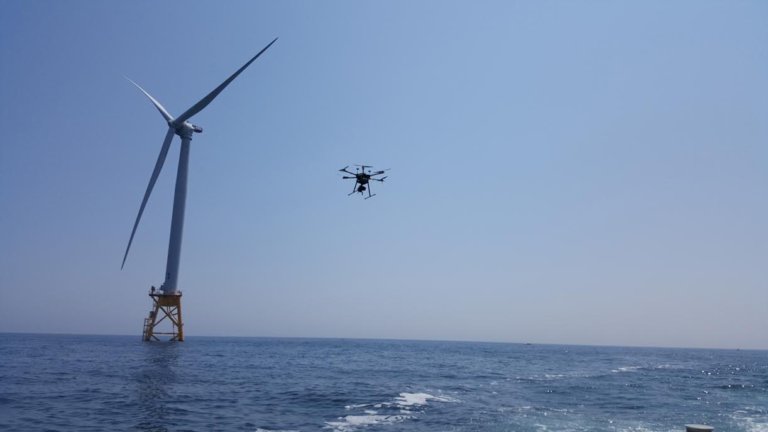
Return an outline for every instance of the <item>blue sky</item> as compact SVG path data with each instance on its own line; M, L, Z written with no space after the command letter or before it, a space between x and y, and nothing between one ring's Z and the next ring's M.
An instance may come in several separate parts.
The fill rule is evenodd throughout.
M120 271L122 254L166 128L160 115L123 76L136 80L177 116L205 95L276 36L280 40L192 121L206 130L193 138L180 280L187 335L226 335L432 339L585 344L768 348L768 194L768 26L768 3L757 1L601 1L187 2L0 2L0 331L137 334L150 305L147 289L163 280L178 146L177 139L148 205L124 270ZM347 195L352 185L340 179L337 169L356 162L393 169L373 200Z

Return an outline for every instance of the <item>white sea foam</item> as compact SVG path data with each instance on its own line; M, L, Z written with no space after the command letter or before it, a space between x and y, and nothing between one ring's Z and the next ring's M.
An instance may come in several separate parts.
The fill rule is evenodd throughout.
M761 411L749 409L751 411L736 411L733 416L734 420L745 430L749 432L768 432L768 418L760 414L761 419L749 414L754 411L761 412Z
M616 373L623 372L634 372L638 371L641 367L642 366L626 366L624 367L620 367L616 369L614 369L610 372Z
M670 364L660 364L655 367L657 369L681 369L679 368L681 367Z
M754 419L746 419L743 423L746 430L750 432L768 432L768 423L755 421Z
M446 396L436 396L425 393L401 393L395 400L397 405L405 407L427 405L428 401L431 400L439 402L457 402L457 400Z
M671 428L666 430L656 428L652 428L641 423L641 424L630 425L628 426L624 425L622 426L615 426L615 430L619 432L679 432L679 429L675 428ZM613 421L609 422L613 424Z
M258 428L253 432L299 432L295 430L272 430L264 428Z
M408 416L399 415L350 415L339 418L339 421L331 422L326 422L326 427L341 432L346 432L360 427L364 427L377 424L389 424L401 422L411 417Z
M346 411L357 411L356 413L340 417L335 421L327 421L325 428L340 432L350 432L356 429L374 425L398 423L406 420L415 418L416 414L423 413L423 407L432 402L458 402L458 400L447 396L437 396L426 393L412 393L402 392L391 401L372 404L354 404L345 406Z
M403 406L415 406L426 405L428 400L433 398L435 396L425 393L400 393L399 397L395 398L396 404Z

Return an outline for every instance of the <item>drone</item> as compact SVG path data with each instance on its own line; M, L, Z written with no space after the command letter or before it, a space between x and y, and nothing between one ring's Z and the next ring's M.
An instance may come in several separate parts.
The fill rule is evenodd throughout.
M381 170L373 172L370 168L374 168L372 166L364 165L354 165L357 167L354 173L346 169L350 166L346 166L338 171L352 175L350 176L343 176L342 179L355 179L356 181L352 192L348 194L348 196L357 192L362 195L367 189L368 195L365 199L375 196L375 194L371 194L369 182L372 180L382 182L388 177L375 178L375 177L383 174L388 170Z

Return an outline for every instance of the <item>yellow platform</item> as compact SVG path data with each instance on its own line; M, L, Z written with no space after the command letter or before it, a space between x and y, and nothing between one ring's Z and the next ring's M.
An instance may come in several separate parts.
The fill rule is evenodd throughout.
M183 341L184 339L181 305L181 293L171 294L162 294L153 291L149 295L153 301L153 309L149 312L149 316L144 320L143 341L158 341L162 340L157 336L170 336L170 341ZM158 325L164 328L170 327L170 331L159 331Z

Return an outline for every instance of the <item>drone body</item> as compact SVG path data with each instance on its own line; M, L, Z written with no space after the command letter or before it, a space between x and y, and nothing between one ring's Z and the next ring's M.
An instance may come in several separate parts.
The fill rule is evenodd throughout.
M375 194L371 194L370 187L370 181L384 182L387 176L377 178L375 177L384 174L386 170L381 170L374 172L370 169L373 166L361 165L356 165L357 167L354 173L347 170L348 166L346 166L338 171L352 175L350 176L343 176L342 179L355 179L355 184L352 191L347 195L351 195L357 192L363 195L366 190L368 191L368 195L365 199L375 196Z

